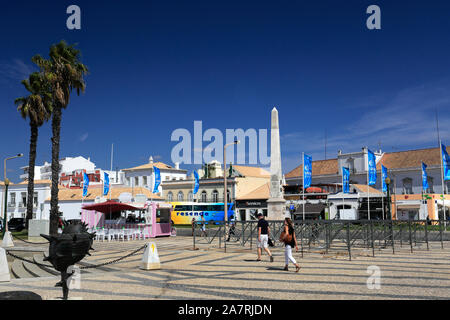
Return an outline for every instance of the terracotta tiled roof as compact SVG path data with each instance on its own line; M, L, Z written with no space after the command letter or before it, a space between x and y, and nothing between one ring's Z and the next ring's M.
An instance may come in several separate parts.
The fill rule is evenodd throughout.
M267 183L242 196L237 198L237 200L243 200L262 199L268 199L270 194L269 183Z
M130 188L132 187L114 187L113 185L110 189L112 199L117 200L120 194L126 192L134 194L132 195L142 194L146 195L148 199L159 200L163 198L149 191L148 189L140 187ZM75 189L61 188L60 186L58 196L59 201L82 201L82 189ZM102 197L103 192L103 188L89 188L87 195L83 200L95 200L96 197ZM109 198L109 193L105 198ZM49 201L50 197L46 200Z
M351 184L351 186L355 188L357 192L362 193L368 194L367 193L368 187L369 189L369 194L372 195L382 195L384 194L380 191L372 187L366 185L356 184Z
M152 163L149 163L135 167L124 169L122 170L124 171L139 170L146 169L150 169L154 167L156 167L160 169L175 169L175 168L171 166L161 162L156 162Z
M377 169L381 171L381 164L382 164L389 169L404 168L416 168L421 166L421 162L424 162L428 165L440 165L440 148L429 148L427 149L422 149L405 151L386 153L384 153L377 165ZM337 159L331 159L329 160L320 160L312 162L312 170L313 176L331 174L338 174L338 163ZM302 165L300 165L285 175L286 178L302 177ZM447 152L450 152L450 148L447 146Z
M337 174L338 172L338 163L337 159L330 159L326 160L322 160L314 161L312 163L312 170L313 176L320 175L328 175ZM303 173L302 166L302 164L297 167L285 175L285 178L302 177Z
M51 185L52 183L52 181L50 180L36 180L35 179L34 184L47 184ZM28 184L28 181L23 181L17 184L18 185L23 185Z
M423 149L398 152L386 153L382 156L381 161L378 162L377 167L378 170L381 170L381 164L383 164L386 168L390 169L403 168L420 167L422 162L426 163L428 165L441 165L440 148L431 148L427 149ZM450 151L449 147L447 147L447 151Z
M258 167L244 166L237 165L233 165L231 166L245 177L270 177L270 173L266 170L262 168Z

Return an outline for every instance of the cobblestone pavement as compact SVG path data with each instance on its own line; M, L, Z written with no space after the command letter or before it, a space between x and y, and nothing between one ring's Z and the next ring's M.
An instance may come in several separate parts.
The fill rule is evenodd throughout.
M372 251L363 249L355 251L350 262L344 251L325 254L319 250L306 251L302 259L300 253L293 253L302 268L299 273L295 273L292 263L288 272L282 270L284 266L284 252L282 247L273 249L275 260L272 264L266 255L261 263L256 261L255 249L243 248L235 244L229 245L226 253L216 245L198 244L198 250L192 250L192 239L188 237L171 237L144 241L106 242L96 242L92 256L85 259L86 262L96 264L112 260L128 253L149 241L154 241L157 246L161 262L161 270L144 271L139 268L142 253L112 265L98 273L81 275L81 289L71 290L70 296L85 299L240 299L420 299L450 299L450 247L448 243L442 250L439 243L432 245L429 251L422 247L416 248L412 254L407 247L397 248L394 255L390 249L376 249L376 256L372 258ZM61 297L61 288L54 287L59 277L48 278L16 279L8 283L0 284L0 291L25 290L34 292L46 299ZM367 285L369 265L380 267L381 275L380 289L369 289Z

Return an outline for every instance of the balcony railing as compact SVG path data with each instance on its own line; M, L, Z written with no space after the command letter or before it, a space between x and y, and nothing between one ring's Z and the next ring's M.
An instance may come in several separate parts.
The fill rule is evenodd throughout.
M8 202L8 207L12 208L10 207L16 207L16 203L14 202L15 203L10 202L9 204Z

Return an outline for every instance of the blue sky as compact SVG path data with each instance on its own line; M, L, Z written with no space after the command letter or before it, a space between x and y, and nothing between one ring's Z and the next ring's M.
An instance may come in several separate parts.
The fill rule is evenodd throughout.
M16 182L20 173L19 167L28 164L29 125L20 118L13 103L14 98L26 94L20 82L34 69L30 59L37 52L47 57L49 46L63 39L78 46L83 53L82 60L89 68L86 93L79 97L73 96L68 109L64 111L61 136L61 156L89 156L100 167L109 169L111 142L115 147L114 167L125 168L145 163L150 155L163 162L171 163L170 154L175 143L170 141L171 132L178 128L193 130L193 120L202 120L204 129L269 128L271 107L277 106L280 116L283 171L288 172L299 164L302 151L311 154L315 160L324 158L324 135L328 135L327 158L335 157L339 148L346 152L358 151L363 146L391 151L437 146L434 109L439 111L441 135L444 142L450 145L450 71L449 1L388 1L169 1L131 1L20 1L3 3L0 14L0 106L2 113L0 160L23 151L26 157L8 162L8 175ZM51 127L49 122L40 129L37 164L51 160ZM373 3L381 7L381 30L367 30L365 9ZM66 8L73 3L81 7L81 30L68 30Z

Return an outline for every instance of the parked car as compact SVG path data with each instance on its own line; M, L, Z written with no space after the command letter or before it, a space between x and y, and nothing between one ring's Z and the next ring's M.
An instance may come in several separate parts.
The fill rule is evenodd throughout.
M19 232L25 229L25 222L26 224L25 218L11 218L8 223L8 230L11 231L17 231Z

